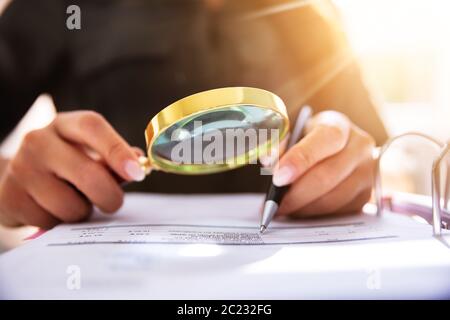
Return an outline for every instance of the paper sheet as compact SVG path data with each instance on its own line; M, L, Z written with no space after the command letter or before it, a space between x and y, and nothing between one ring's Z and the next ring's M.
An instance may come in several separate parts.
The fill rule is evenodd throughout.
M131 194L126 197L124 208L114 216L96 214L90 222L59 226L19 248L0 256L0 297L8 298L287 298L402 297L450 297L450 252L448 246L431 237L431 227L402 216L387 213L382 219L368 214L310 221L274 221L264 235L259 235L259 212L263 199L262 195L194 196L176 196ZM380 276L380 285L371 285L371 276ZM79 282L72 280L78 274Z
M392 238L397 236L392 233L384 232L375 219L367 217L360 217L357 221L353 221L305 226L291 223L281 226L275 223L278 226L271 226L267 232L261 235L257 226L210 225L196 224L140 224L106 225L101 224L88 226L60 228L56 229L47 239L49 246L63 246L105 244L193 244L197 243L227 245L267 245L327 243L350 241L359 241Z

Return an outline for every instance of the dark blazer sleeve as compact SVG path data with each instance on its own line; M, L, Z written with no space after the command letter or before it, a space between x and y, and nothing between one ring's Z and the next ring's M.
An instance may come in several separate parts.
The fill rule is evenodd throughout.
M27 0L13 0L0 17L0 142L6 137L29 108L38 95L46 91L52 80L53 75L57 72L57 63L60 58L64 44L63 35L65 31L65 14L64 1L50 0L31 1Z

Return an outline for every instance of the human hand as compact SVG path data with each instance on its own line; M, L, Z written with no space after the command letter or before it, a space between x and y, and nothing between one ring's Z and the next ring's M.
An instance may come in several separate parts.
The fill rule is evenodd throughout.
M360 211L362 207L370 198L373 179L374 161L372 151L375 145L374 139L367 133L355 125L343 114L332 111L326 111L318 114L308 123L306 136L282 156L273 177L274 184L278 186L290 185L288 190L281 204L278 214L300 217L309 217L337 213L347 213Z
M146 177L138 162L138 152L125 141L101 115L91 111L77 111L73 112L59 113L51 124L42 129L32 131L26 135L16 155L8 161L0 177L0 222L9 226L32 225L47 229L61 222L76 222L84 219L90 214L93 204L106 213L113 213L121 207L123 200L123 192L117 178L127 181L141 181Z

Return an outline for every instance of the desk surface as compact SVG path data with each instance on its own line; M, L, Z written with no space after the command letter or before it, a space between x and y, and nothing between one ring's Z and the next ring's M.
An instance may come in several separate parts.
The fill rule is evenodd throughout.
M182 299L309 298L450 298L450 253L448 245L431 237L431 226L419 224L404 216L387 213L381 222L390 228L387 232L398 233L396 237L363 241L277 245L222 245L197 243L156 243L137 241L133 243L93 243L86 245L54 246L50 242L67 240L65 233L48 233L0 256L0 298L65 298L70 299L127 298ZM257 226L258 212L262 199L261 195L224 196L152 196L135 194L126 196L125 206L113 220L101 219L81 227L112 228L138 222L143 226L156 223L165 224L184 224L188 222L209 225L219 222L233 227L237 220L241 226ZM80 230L80 225L58 227L62 230ZM99 235L95 232L88 235L94 237Z

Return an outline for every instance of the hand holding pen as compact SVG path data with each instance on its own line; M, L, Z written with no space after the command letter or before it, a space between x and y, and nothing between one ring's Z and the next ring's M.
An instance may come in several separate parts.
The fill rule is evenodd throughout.
M320 112L308 121L308 126L303 138L298 141L292 139L299 138L299 131L304 131L306 122L302 125L302 113L309 118L311 113L308 107L300 112L290 139L290 145L279 161L273 176L273 183L268 192L262 217L260 231L264 232L275 213L280 216L287 215L294 217L314 217L323 215L348 213L360 211L362 207L370 198L372 187L375 162L372 155L375 142L372 137L354 124L343 114L333 111Z
M263 233L266 229L270 223L273 217L278 210L282 199L288 187L286 186L277 186L272 182L267 193L261 220L260 232ZM304 135L307 121L309 120L312 114L312 109L308 106L304 106L300 111L295 124L294 129L290 137L288 142L287 149L289 149L301 139Z

